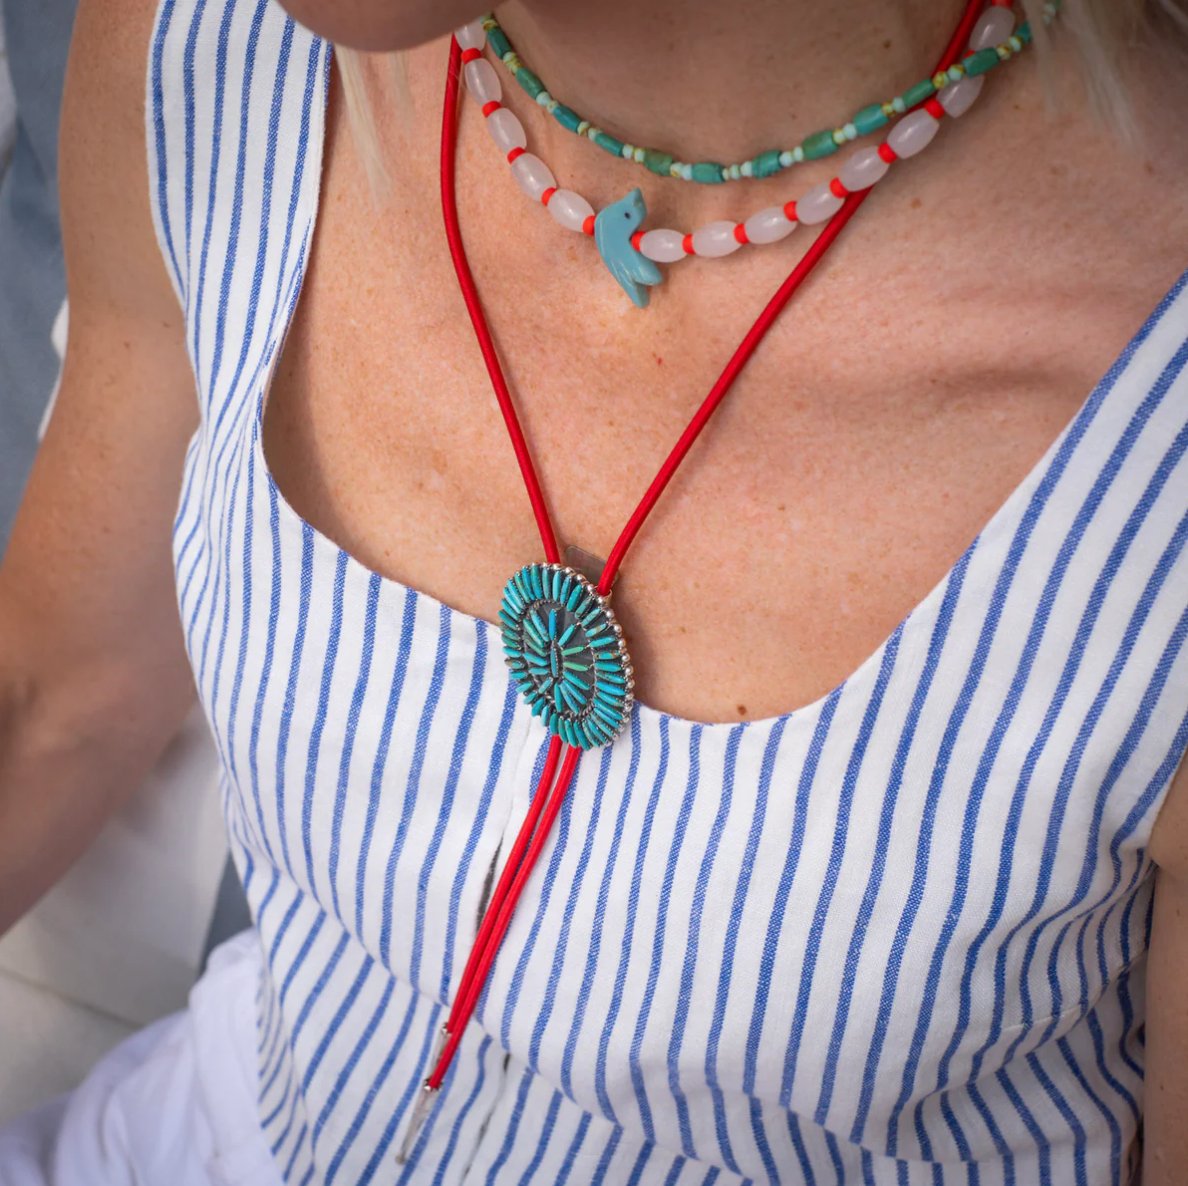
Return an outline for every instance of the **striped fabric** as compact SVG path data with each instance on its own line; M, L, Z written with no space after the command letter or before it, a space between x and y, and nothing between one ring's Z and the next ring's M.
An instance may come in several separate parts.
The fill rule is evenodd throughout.
M261 405L301 284L316 214L330 51L266 0L163 0L148 67L150 177L160 244L184 306L203 420L188 452L174 541L180 608L196 678L223 760L226 817L267 965L258 993L260 1119L286 1183L616 1183L664 1186L738 1182L1102 1186L1124 1181L1141 1105L1144 959L1151 903L1150 826L1188 740L1188 275L1165 299L1046 454L940 582L842 686L790 715L731 724L699 724L639 704L615 745L587 756L439 1100L407 1166L394 1159L497 861L522 820L547 735L511 690L494 627L366 569L299 518L273 485L260 446Z

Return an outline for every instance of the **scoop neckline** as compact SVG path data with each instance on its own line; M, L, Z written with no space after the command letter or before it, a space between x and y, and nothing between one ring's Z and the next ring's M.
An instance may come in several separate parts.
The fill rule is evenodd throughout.
M1188 268L1182 272L1127 341L1037 461L996 508L967 545L922 598L909 609L872 652L838 683L810 702L771 716L733 721L703 721L658 709L635 697L632 704L642 717L682 728L724 732L740 728L757 730L774 729L795 720L813 720L850 685L859 683L881 665L894 639L902 640L916 622L929 619L958 571L970 565L977 550L1017 523L1017 510L1042 482L1069 436L1093 419L1109 394L1116 391L1121 373L1160 316L1188 284ZM255 412L249 419L254 459L278 508L279 517L343 559L347 568L405 598L409 597L475 629L499 632L500 625L451 605L437 597L370 568L300 515L277 485L264 452L262 438L263 417L279 359L301 297L321 205L326 118L334 53L332 44L323 40L327 56L319 94L311 97L317 113L310 130L310 162L316 175L311 202L306 195L301 203L308 208L308 230L301 236L293 266L296 270L295 287L265 345L271 352L252 397Z

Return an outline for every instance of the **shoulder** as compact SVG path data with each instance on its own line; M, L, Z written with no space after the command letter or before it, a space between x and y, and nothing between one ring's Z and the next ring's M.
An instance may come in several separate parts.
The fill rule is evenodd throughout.
M60 134L60 194L71 313L88 303L128 311L159 309L160 298L172 299L156 251L149 208L145 126L147 64L151 35L158 8L157 0L80 0L67 69Z
M159 6L159 0L80 0L75 22L69 65L68 86L85 91L89 100L103 104L94 114L116 119L119 129L139 129L144 111L146 67L151 34Z

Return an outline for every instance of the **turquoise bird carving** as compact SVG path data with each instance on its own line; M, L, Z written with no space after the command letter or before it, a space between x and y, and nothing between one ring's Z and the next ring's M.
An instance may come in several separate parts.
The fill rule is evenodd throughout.
M595 243L606 266L637 307L646 307L650 295L649 288L662 282L663 276L658 266L634 248L631 237L642 224L647 212L641 191L636 188L622 198L600 211L595 220L594 233Z

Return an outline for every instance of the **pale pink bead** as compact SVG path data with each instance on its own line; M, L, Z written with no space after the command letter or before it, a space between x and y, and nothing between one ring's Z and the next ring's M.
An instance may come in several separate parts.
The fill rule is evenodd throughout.
M827 181L811 189L801 198L797 200L796 210L799 222L805 225L814 225L830 219L841 207L844 201L833 193Z
M582 231L585 220L594 214L593 208L585 198L573 191L558 188L549 200L547 208L556 221L567 229L578 232Z
M879 181L888 171L889 165L879 154L876 147L863 147L854 152L844 163L838 175L845 188L851 191L860 191L869 188Z
M493 67L486 59L479 58L471 61L464 66L464 77L467 88L481 106L492 101L500 101L502 96L500 83Z
M657 228L645 232L640 239L640 252L647 258L659 263L670 263L682 259L686 254L683 247L684 237L680 231L664 228Z
M526 147L527 141L525 131L519 118L508 108L500 107L491 113L485 121L495 143L505 155L513 149Z
M1002 6L991 6L982 16L976 24L970 40L970 49L977 50L998 45L1006 41L1014 31L1015 21L1014 15L1009 8Z
M737 250L741 245L734 232L735 222L723 220L713 222L695 230L692 235L692 243L695 254L709 258L716 258L728 255Z
M774 206L759 211L748 218L744 224L747 237L752 243L759 244L773 243L783 239L795 228L797 222L788 220L782 207Z
M481 19L470 22L455 32L455 37L461 50L473 49L481 51L485 47L486 33Z
M941 89L938 95L939 101L949 116L958 117L964 114L972 105L979 95L985 80L985 74L962 79Z
M904 116L892 129L887 138L887 142L897 155L902 158L907 158L915 155L921 151L932 141L939 127L939 121L926 110L919 109Z
M525 152L519 155L511 165L512 172L521 188L527 196L535 200L539 200L544 191L556 186L555 178L546 164L533 154Z

